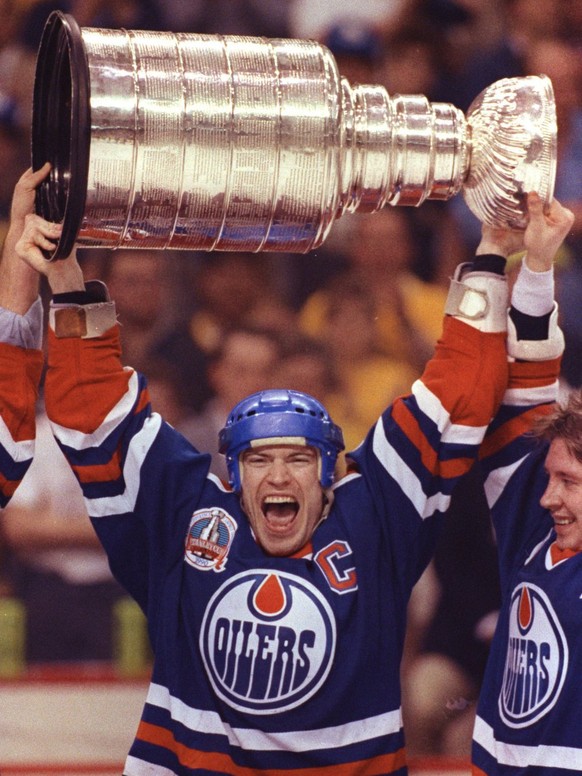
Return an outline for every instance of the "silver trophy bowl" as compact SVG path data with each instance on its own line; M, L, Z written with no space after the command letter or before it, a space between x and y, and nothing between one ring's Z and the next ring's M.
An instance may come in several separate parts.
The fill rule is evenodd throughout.
M462 191L469 208L485 223L522 229L527 222L525 194L535 188L548 204L553 196L556 162L557 129L552 84L544 75L500 80L479 95L465 115L451 104L430 102L423 95L389 95L382 86L348 84L328 49L314 41L80 28L71 16L56 11L48 18L38 52L33 103L32 160L35 169L51 161L52 171L37 192L36 211L46 219L63 223L62 235L52 258L65 257L75 245L86 248L119 248L307 252L323 243L335 220L347 212L378 210L387 204L418 206L426 199L447 200Z

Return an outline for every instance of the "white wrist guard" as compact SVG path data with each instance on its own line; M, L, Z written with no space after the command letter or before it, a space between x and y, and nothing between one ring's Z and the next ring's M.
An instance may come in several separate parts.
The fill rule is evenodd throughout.
M555 359L563 353L565 344L563 332L558 325L558 305L554 302L554 308L550 316L548 327L548 338L543 340L518 340L515 325L508 315L508 332L507 347L509 357L514 360L529 361L541 361Z
M85 289L84 297L88 301L80 304L61 300L68 297L66 293L54 297L49 309L49 325L53 330L57 338L78 338L89 339L99 337L116 324L117 320L115 303L110 300L107 286L100 280L91 280L84 283Z
M458 266L451 281L445 308L445 313L458 318L481 331L488 332L502 332L507 330L507 311L509 302L507 281L505 276L490 272L470 270L471 264L463 263Z
M68 338L77 337L86 339L96 338L102 335L116 323L116 310L114 302L109 301L83 305L77 305L51 306L49 313L49 324L58 338Z

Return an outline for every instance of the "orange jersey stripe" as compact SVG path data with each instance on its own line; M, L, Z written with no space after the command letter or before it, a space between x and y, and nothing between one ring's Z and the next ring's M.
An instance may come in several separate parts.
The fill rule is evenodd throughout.
M555 359L542 362L514 362L509 365L510 377L510 388L526 388L551 385L558 377L560 366L560 359Z
M14 493L20 484L21 480L9 480L0 474L0 490L4 496L10 498Z
M191 768L202 768L220 773L227 773L233 776L294 776L300 772L296 769L284 770L259 769L237 766L229 755L195 750L177 742L170 730L141 720L136 739L165 748L176 754L181 765ZM405 750L401 749L396 752L370 760L338 765L308 768L301 768L300 773L304 776L370 776L380 773L390 774L405 766L406 762Z
M482 771L481 769L474 765L472 765L471 768L471 776L488 776L485 771Z
M150 397L147 389L144 391L142 390L137 401L135 409L136 414L143 410L147 405L150 401Z
M71 467L81 483L108 482L116 480L121 476L121 466L120 455L117 450L108 463L89 466L71 466Z
M502 449L521 436L530 431L536 418L538 418L552 410L552 405L542 405L533 407L505 423L483 441L480 450L480 457L484 459Z
M469 470L473 462L471 458L458 458L445 461L438 461L438 456L420 429L418 422L406 404L398 400L394 405L392 415L394 419L405 434L418 450L423 464L427 470L434 473L438 471L442 478L451 478L461 476Z

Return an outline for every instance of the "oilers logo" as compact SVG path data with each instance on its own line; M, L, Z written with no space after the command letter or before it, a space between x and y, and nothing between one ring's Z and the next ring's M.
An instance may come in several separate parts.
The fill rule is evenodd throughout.
M514 728L522 728L533 724L550 711L557 699L564 683L568 665L568 650L565 635L547 595L535 585L522 583L513 592L510 607L507 657L499 703L500 714L507 725Z
M313 585L294 575L266 570L256 570L241 573L228 580L213 596L206 609L200 635L200 647L207 673L216 693L233 708L256 714L276 713L294 708L304 703L319 689L329 673L333 660L336 642L336 628L332 610L323 596Z
M212 570L219 572L224 570L227 557L237 526L232 517L222 509L216 508L209 508L194 512L191 519L186 540L185 553L185 559L190 565L202 570Z

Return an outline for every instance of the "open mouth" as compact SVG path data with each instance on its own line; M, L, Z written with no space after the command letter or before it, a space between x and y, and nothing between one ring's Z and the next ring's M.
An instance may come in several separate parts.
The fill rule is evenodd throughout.
M280 531L284 531L290 527L295 519L299 510L299 505L297 501L288 496L267 496L264 500L262 506L262 510L268 525L271 530Z

